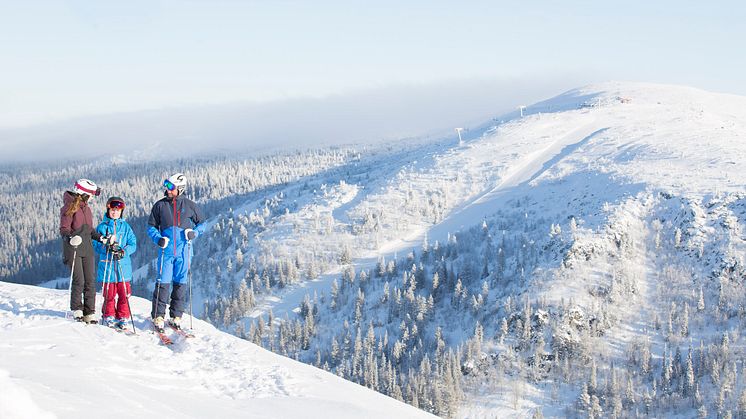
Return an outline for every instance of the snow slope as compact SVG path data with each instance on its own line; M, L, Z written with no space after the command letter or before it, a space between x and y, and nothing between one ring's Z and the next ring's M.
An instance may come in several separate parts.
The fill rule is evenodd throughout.
M234 417L269 418L432 417L424 412L310 366L271 353L248 342L218 331L208 324L195 319L196 339L177 340L172 347L161 346L154 334L145 330L150 303L134 296L131 301L138 330L138 336L128 336L102 326L76 323L66 318L67 292L5 283L0 284L0 418L75 418L101 415L109 418Z
M298 183L280 187L275 197L249 201L235 212L262 221L255 223L231 218L233 234L213 230L205 239L222 244L218 252L199 264L206 268L194 277L212 290L216 273L206 269L211 263L225 272L237 248L260 261L301 260L300 282L260 293L252 316L297 319L298 306L307 294L328 295L332 284L349 265L336 264L345 245L352 250L352 265L356 270L372 268L380 255L390 261L411 251L458 234L460 242L475 245L447 263L459 268L471 260L487 266L489 286L482 308L473 310L443 306L418 332L428 340L436 326L443 328L447 348L457 348L472 336L476 320L484 327L485 360L522 356L514 346L519 337L509 335L502 341L499 321L515 314L504 308L506 300L538 302L552 317L541 349L550 353L555 335L575 326L566 313L580 313L597 322L604 334L589 336L581 330L583 356L568 377L554 376L552 384L523 377L525 371L511 365L480 365L484 373L498 375L498 380L464 377L466 393L459 415L469 417L524 417L541 408L545 416L566 416L588 378L587 360L595 360L600 370L615 366L631 380L637 401L656 387L649 376L659 377L675 346L685 350L700 341L705 350L692 349L694 359L702 360L697 377L713 376L711 358L729 367L746 356L737 318L746 319L746 288L740 286L744 273L746 196L746 98L681 87L633 83L607 83L580 88L526 108L523 118L510 114L499 123L471 130L464 144L439 142L359 165L345 175L343 170L321 175L306 184ZM269 389L235 381L228 390L207 383L213 375L184 371L173 361L166 370L203 392L235 397L235 393L283 392L289 381L268 376ZM692 406L714 408L722 391L708 384L718 379L703 378L698 404L675 393L653 405L653 415L669 415L670 404L679 403L681 417L693 417ZM325 350L349 313L329 311L327 298L316 320L320 332L312 346ZM380 283L368 287L360 324L384 318L388 306L375 307L381 296ZM387 332L389 346L400 337L401 318L394 319L372 322L377 341ZM497 251L506 235L508 246L521 247L497 280ZM651 359L649 372L643 376L626 357L644 345ZM205 339L175 349L184 358L214 341ZM481 235L472 231L484 222L493 250L484 257ZM729 390L726 402L732 409L745 386L742 381ZM723 335L731 335L730 358L717 354ZM42 409L50 409L31 392L17 399ZM465 284L469 297L479 296L483 278ZM208 362L200 364L229 377L236 370ZM310 280L306 267L318 259L320 277ZM247 271L245 263L228 278L237 284ZM86 330L83 326L63 323L58 314L56 320L75 332ZM601 398L604 410L613 408L613 398ZM247 229L246 246L240 243L240 226ZM431 291L427 282L417 292L426 297ZM306 352L308 362L315 362L315 351ZM239 360L238 346L227 350ZM0 365L17 382L13 369ZM402 287L400 275L390 286ZM681 308L698 306L700 294L704 309ZM518 263L530 269L519 275ZM10 312L20 314L20 308L8 305ZM691 321L686 334L678 331ZM105 329L94 334L109 338ZM257 348L238 341L240 348Z
M701 197L707 194L741 190L746 181L746 148L740 146L746 127L745 98L737 96L713 93L687 87L625 82L610 82L578 88L526 108L523 119L511 113L499 125L489 124L471 131L465 145L441 143L408 155L408 159L393 159L382 166L370 167L371 179L329 179L323 194L297 211L267 223L266 228L257 238L269 253L294 254L313 247L319 253L336 253L345 245L353 247L356 267L371 266L379 256L391 257L419 247L424 240L444 242L450 234L466 230L507 207L518 198L529 197L536 202L541 216L561 222L574 215L590 229L603 225L606 217L601 210L605 203L615 204L642 191L674 191L678 194ZM273 310L277 318L296 307L307 293L328 291L331 280L339 275L339 269L333 269L319 279L286 289L281 295L267 298L253 316ZM365 229L371 214L378 215L376 229ZM320 221L330 231L318 233ZM363 224L362 233L348 233ZM561 207L557 203L565 199L572 200Z
M499 311L504 297L510 293L528 301L541 301L557 314L568 301L603 322L604 337L590 340L590 354L602 367L626 364L626 354L645 340L656 362L671 356L672 345L687 346L685 337L656 335L660 318L672 317L674 324L690 321L683 306L695 307L697 290L702 289L706 307L720 307L721 314L705 310L691 315L690 342L718 343L724 333L739 333L718 316L738 312L742 289L728 283L744 273L743 196L746 179L746 98L682 87L636 83L606 83L580 88L527 108L523 119L512 116L496 126L487 126L461 146L450 144L410 158L393 176L362 182L330 179L326 202L315 200L313 212L332 228L320 235L312 217L301 217L306 208L286 215L283 221L294 226L296 237L274 241L275 227L270 221L261 236L269 248L315 246L330 252L346 243L355 242L355 268L369 268L379 254L387 258L420 248L424 240L443 242L450 234L465 233L485 221L491 235L501 234L496 224L512 230L516 213L525 214L527 232L540 232L540 243L529 242L539 254L538 270L526 273L527 284L503 283L484 298L491 312L485 315L485 336L495 336L499 318L512 314ZM565 412L548 404L572 405L581 387L576 381L553 396L547 388L524 382L519 410L509 384L493 393L477 386L459 412L465 416L524 416L545 405L545 415L562 416ZM295 309L306 293L326 292L340 270L331 270L320 279L284 289L263 302L252 315L266 314L271 309L278 318ZM449 346L462 344L474 328L465 327L450 335ZM563 242L558 259L542 245ZM332 329L341 319L322 313L322 321ZM493 344L490 355L497 357L511 347ZM702 384L705 405L718 398ZM636 397L653 388L649 381L642 382ZM738 291L730 300L724 291L731 287ZM366 299L377 302L378 293L368 292ZM705 359L710 355L703 352L693 355ZM741 339L731 347L744 348ZM379 337L386 327L374 330ZM469 291L476 295L478 283Z
M601 314L607 330L593 349L599 365L628 365L627 355L646 340L655 359L665 358L675 347L700 342L719 343L724 333L738 336L738 327L730 326L715 313L702 311L690 317L698 326L685 338L677 336L656 336L657 319L672 315L676 324L690 321L682 305L696 306L696 289L702 289L707 306L738 307L742 290L728 283L741 280L744 266L743 215L741 209L746 178L746 98L682 87L631 83L607 83L582 88L528 108L527 117L494 128L493 133L468 144L480 153L495 156L514 155L494 189L485 189L467 204L455 209L443 222L429 230L429 237L442 237L448 232L465 231L484 218L490 224L504 222L504 214L524 209L527 218L536 220L537 228L547 228L549 222L561 226L560 240L571 245L561 265L546 263L530 275L528 288L511 290L533 301L542 301L554 311L570 300L588 313ZM552 406L559 400L567 406L579 397L579 383L567 393L552 394L545 386L529 386L524 395L549 416L562 416L567 413ZM476 394L460 413L467 416L508 415L512 395ZM700 385L706 403L716 398ZM646 381L635 397L654 387ZM724 290L732 289L733 299L723 299ZM707 358L706 352L695 352L694 357ZM475 165L465 165L465 171L475 171ZM726 399L726 406L735 406L735 401ZM497 347L495 355L508 348Z

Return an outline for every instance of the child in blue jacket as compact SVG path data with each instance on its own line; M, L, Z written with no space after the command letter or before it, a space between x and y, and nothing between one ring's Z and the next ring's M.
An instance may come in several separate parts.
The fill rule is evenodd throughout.
M125 328L130 315L128 298L131 294L132 265L130 257L136 250L136 238L132 229L122 216L125 205L124 200L113 195L107 202L107 209L103 220L96 229L99 234L110 237L109 246L94 241L94 247L99 257L98 270L98 281L103 283L103 293L104 301L102 309L103 323L110 327Z

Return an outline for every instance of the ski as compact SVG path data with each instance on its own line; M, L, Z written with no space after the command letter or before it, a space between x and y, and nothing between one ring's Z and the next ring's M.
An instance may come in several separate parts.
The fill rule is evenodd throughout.
M157 328L154 324L153 327L153 332L158 336L161 343L162 344L166 346L173 344L173 342L171 338L167 336L164 330Z
M173 344L173 342L170 337L169 337L163 332L157 331L159 330L154 330L154 332L159 338L160 342L164 345L168 346L172 344Z
M110 326L104 323L104 322L100 322L102 323L98 323L103 327L106 327L110 329L114 330L119 333L121 333L127 335L133 335L136 333L131 328L125 327L121 328L116 326Z
M172 323L168 322L167 321L167 325L174 331L179 335L185 338L194 338L195 336L192 331L188 331L184 329L175 327Z
M135 335L135 333L133 329L127 328L128 327L122 328L114 327L113 329L120 333L127 335Z

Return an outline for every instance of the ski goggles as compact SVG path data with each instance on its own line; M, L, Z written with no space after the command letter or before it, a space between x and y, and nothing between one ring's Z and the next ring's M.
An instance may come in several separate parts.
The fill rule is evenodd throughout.
M117 209L122 210L125 208L125 204L124 202L115 200L116 201L112 201L106 205L110 209Z
M170 181L167 178L165 181L164 179L163 185L167 190L172 191L176 189L176 185L175 185Z

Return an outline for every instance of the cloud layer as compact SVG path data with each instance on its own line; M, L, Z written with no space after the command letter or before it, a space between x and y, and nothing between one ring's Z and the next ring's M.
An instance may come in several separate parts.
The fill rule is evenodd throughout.
M0 141L5 151L0 157L2 163L86 158L115 155L161 157L170 157L230 151L250 152L285 147L308 147L339 144L369 143L415 137L453 135L453 127L482 123L488 119L513 110L519 105L528 104L557 94L574 86L575 79L535 80L461 80L432 84L391 86L320 98L291 99L265 103L239 103L131 112L81 118L31 127L0 130Z

